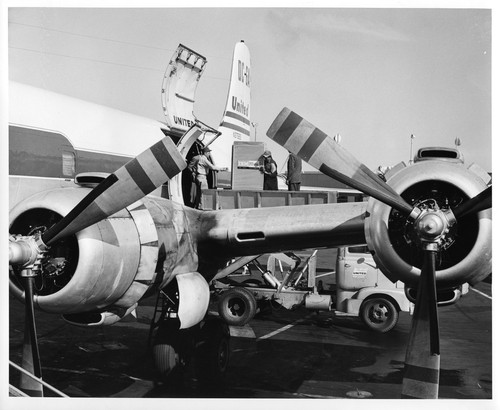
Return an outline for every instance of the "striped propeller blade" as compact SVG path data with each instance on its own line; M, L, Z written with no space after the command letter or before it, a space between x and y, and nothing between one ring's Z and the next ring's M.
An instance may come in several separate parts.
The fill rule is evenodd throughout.
M438 399L440 362L439 329L437 306L435 271L435 265L436 251L425 251L424 262L419 280L418 291L406 355L403 381L402 398Z
M456 218L460 218L465 216L471 213L478 212L492 207L492 187L491 185L476 196L455 208L453 212Z
M345 149L326 134L297 114L285 107L276 118L268 130L267 135L276 142L325 174L383 202L405 214L410 215L413 209L409 204L386 183Z
M75 233L87 227L104 219L140 199L175 176L185 168L186 164L170 137L166 136L120 168L114 173L110 175L96 187L60 221L44 233L41 239L47 245L61 238ZM185 133L201 133L200 129L195 125Z
M34 276L23 277L25 292L25 326L22 359L22 368L39 379L42 379L41 365L37 337L33 301ZM38 381L21 372L20 385L20 389L30 396L35 397L43 397L43 385Z

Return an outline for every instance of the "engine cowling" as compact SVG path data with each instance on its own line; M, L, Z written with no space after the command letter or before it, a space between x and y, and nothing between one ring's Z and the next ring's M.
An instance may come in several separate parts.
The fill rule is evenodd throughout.
M146 213L139 215L132 210L125 209L110 217L54 244L42 258L41 271L36 283L37 288L34 302L38 308L48 312L70 314L103 309L110 306L127 309L135 304L148 288L147 282L153 283L156 263L144 264L144 251L157 260L158 250L157 234L154 224L149 225L143 221L152 221L151 216ZM10 214L10 234L31 235L46 228L67 214L90 190L84 188L54 190L38 193L17 205ZM11 275L10 288L17 297L24 298L24 292L15 279L15 275ZM143 247L144 236L153 239L153 246Z
M200 300L208 300L208 286L202 276L195 272L198 267L197 254L188 238L190 233L187 227L185 212L182 206L159 198L144 198L116 214L53 244L42 257L40 271L37 276L34 302L36 307L46 312L62 314L70 323L87 326L114 323L130 313L148 290L167 286L179 274L188 273L195 290L200 290L196 296ZM14 240L17 235L32 236L52 225L65 215L88 193L90 189L78 187L52 190L38 193L18 204L10 213L10 232ZM13 266L10 278L10 289L17 298L24 299L24 291L18 280L15 270L21 268ZM184 319L184 323L190 323L203 317L207 307L202 306L198 311L189 310ZM179 289L184 288L186 281L184 276L179 282ZM187 298L191 296L179 295Z
M401 164L388 176L387 183L410 204L424 211L435 210L446 212L478 194L486 188L490 178L488 174L474 164L467 168L462 164L436 160L428 160L409 166ZM438 289L448 289L466 282L473 284L485 278L491 271L491 240L492 230L491 209L460 218L445 231L440 241L436 267L436 281ZM379 201L370 198L367 209L367 217L365 221L365 234L369 248L378 266L393 281L401 280L411 287L417 284L423 259L423 249L415 236L414 221Z

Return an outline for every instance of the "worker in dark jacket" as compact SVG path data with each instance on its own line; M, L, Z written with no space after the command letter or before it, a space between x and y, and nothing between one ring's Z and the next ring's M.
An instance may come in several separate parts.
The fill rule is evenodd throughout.
M263 164L261 169L264 174L264 179L263 190L278 190L277 171L277 165L271 155L270 151L266 150L263 154Z
M213 164L208 156L211 151L210 147L204 147L202 153L193 157L188 167L189 167L193 174L194 189L191 195L194 196L194 207L198 209L202 209L201 199L202 195L202 189L209 189L207 176L210 171L224 171L228 169L224 167L218 167Z
M287 183L289 191L300 191L301 180L302 172L302 161L299 157L294 154L290 152L289 155L287 165Z

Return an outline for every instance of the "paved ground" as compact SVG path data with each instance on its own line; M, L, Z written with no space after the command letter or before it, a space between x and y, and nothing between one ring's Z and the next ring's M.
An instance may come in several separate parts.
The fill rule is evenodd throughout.
M366 329L357 318L337 318L332 312L312 313L304 309L288 310L276 308L264 315L258 315L245 328L231 328L231 362L224 382L207 389L200 385L188 368L178 385L162 386L156 385L151 355L147 349L148 325L153 310L150 299L139 308L137 322L122 322L110 327L91 329L72 327L56 316L37 312L37 321L43 376L45 380L70 396L83 397L160 397L279 398L340 398L364 395L377 399L397 399L400 395L403 364L411 317L403 312L396 327L390 333L378 334ZM441 366L440 399L490 399L492 395L492 309L491 284L483 282L470 292L458 304L439 308L441 331ZM10 299L10 359L20 364L23 332L23 306L17 300ZM330 256L320 258L326 271L325 261L331 263ZM10 380L16 385L17 377L13 375Z

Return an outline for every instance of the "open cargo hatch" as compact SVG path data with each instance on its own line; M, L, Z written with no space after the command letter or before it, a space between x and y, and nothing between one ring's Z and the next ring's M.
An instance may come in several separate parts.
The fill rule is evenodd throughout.
M207 61L206 58L194 51L180 44L167 66L162 85L162 101L163 109L167 124L172 133L182 135L195 123L194 109L195 95L197 86Z

